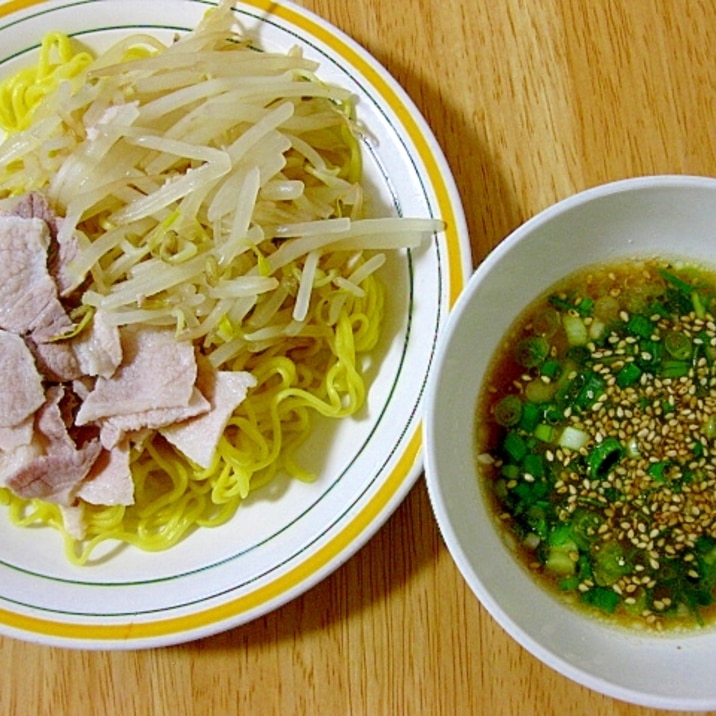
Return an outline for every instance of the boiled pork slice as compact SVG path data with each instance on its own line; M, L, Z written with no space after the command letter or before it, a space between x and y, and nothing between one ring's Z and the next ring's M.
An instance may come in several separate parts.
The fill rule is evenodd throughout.
M105 311L96 310L88 327L71 340L71 345L80 367L82 376L101 376L105 378L110 378L122 362L122 349L119 329L108 321Z
M106 449L112 449L129 433L134 433L147 429L154 430L209 412L211 405L196 387L192 392L192 396L187 404L170 407L151 409L123 415L111 416L102 421L100 435L101 442Z
M70 505L74 498L74 491L87 476L101 452L102 448L98 438L93 438L78 445L69 434L61 403L65 397L65 387L57 385L47 388L47 400L37 413L35 433L31 444L17 449L4 455L4 484L16 494L25 498L38 498L64 505Z
M82 540L85 538L87 525L84 517L84 506L80 501L75 504L69 505L60 505L59 507L65 530L70 536L77 540Z
M234 410L244 401L249 388L256 386L256 379L248 372L217 371L208 364L200 369L198 385L204 396L209 400L211 407L206 414L174 424L160 430L162 435L188 458L201 467L206 468L210 467L220 439Z
M42 448L38 442L32 440L26 444L21 444L11 449L3 450L0 454L0 486L9 486L8 481L29 465L36 459L42 456Z
M72 234L64 242L59 240L59 230L63 220L50 207L44 195L36 191L32 191L24 195L3 213L18 216L25 219L36 218L40 219L47 224L50 234L51 242L48 254L48 269L56 284L61 295L66 293L73 287L74 282L66 273L67 266L77 254L79 249L76 236Z
M30 444L32 440L34 432L34 416L30 416L25 420L17 425L10 427L0 427L0 461L2 458L2 454Z
M16 334L0 329L0 354L2 358L0 365L0 393L2 397L0 404L0 428L11 428L25 422L45 401L45 395L41 377L36 368L33 356L22 338ZM0 450L4 446L0 442Z
M33 354L40 372L47 380L55 382L68 382L81 377L82 371L73 347L67 341L35 342L32 336L26 336L26 342Z
M46 501L61 504L69 504L73 498L73 491L86 476L101 450L101 446L97 440L78 450L53 452L38 456L23 465L6 480L6 486L16 494L27 499L40 498Z
M42 220L47 224L50 234L53 239L57 236L59 227L58 225L59 219L48 203L44 195L36 191L32 191L20 197L8 211L2 213L16 216L26 219L37 218Z
M37 218L24 218L17 216L0 216L0 263L3 267L3 279L0 283L0 328L18 334L31 334L36 343L47 342L72 327L72 323L59 299L57 287L48 270L47 260L50 243L50 230L44 220Z
M98 377L94 388L85 398L75 420L77 426L116 417L131 415L157 409L186 407L192 397L196 375L196 362L193 344L177 340L173 329L124 327L121 331L122 362L110 378Z
M130 449L128 441L124 441L110 450L104 450L97 459L87 477L82 483L76 493L76 497L80 498L88 503L100 505L130 505L134 503L134 484L130 468Z

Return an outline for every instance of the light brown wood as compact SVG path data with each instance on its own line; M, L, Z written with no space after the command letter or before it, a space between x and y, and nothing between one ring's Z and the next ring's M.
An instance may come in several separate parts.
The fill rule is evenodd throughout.
M569 194L605 181L652 173L716 174L716 69L712 41L716 33L716 2L694 0L303 0L301 4L342 29L371 52L400 82L424 114L446 154L463 198L476 262L525 219ZM0 713L16 716L96 714L169 716L188 714L420 716L592 714L603 716L650 716L659 712L626 704L595 694L548 669L510 639L469 593L441 541L422 480L377 536L339 570L302 597L252 624L198 642L154 651L109 653L63 651L0 638Z

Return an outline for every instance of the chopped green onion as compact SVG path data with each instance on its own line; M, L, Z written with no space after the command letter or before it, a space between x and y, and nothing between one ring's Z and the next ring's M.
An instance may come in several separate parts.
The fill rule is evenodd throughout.
M523 405L521 418L518 427L528 433L533 433L541 417L541 409L535 402L528 402Z
M639 457L641 454L639 447L639 443L636 437L632 436L628 440L625 446L625 456L632 458Z
M561 368L561 363L558 359L554 358L545 360L540 369L540 374L551 379L556 377L559 375Z
M594 578L598 585L603 586L611 585L618 581L619 578L631 572L633 567L628 563L623 547L616 541L613 540L605 543L595 544L590 553L591 554Z
M523 460L528 451L526 443L523 437L518 433L513 430L507 433L503 443L503 447L508 456L515 462L518 463Z
M592 313L594 305L594 300L590 297L585 297L575 303L575 307L578 312L581 316L590 316Z
M704 424L702 431L703 434L706 438L711 439L716 438L716 416L711 415L708 419Z
M660 366L663 349L661 341L657 341L647 339L639 341L639 351L635 357L635 361L643 370L653 372Z
M568 425L563 430L558 440L558 446L576 451L586 446L589 440L589 435L583 430Z
M556 574L563 575L573 575L576 570L576 562L572 557L569 551L553 547L549 549L548 555L544 566L550 571Z
M685 361L671 360L666 360L662 362L660 373L661 377L666 378L676 378L688 375L691 368L690 363Z
M534 319L532 328L536 334L547 337L551 337L556 333L560 326L560 318L559 314L554 308L548 307L537 315Z
M528 506L532 505L538 501L544 498L549 489L546 483L542 481L528 482L524 481L516 485L512 492L519 499L523 509Z
M603 337L606 331L607 326L602 320L595 318L590 325L588 330L589 338L594 341L598 341Z
M554 437L554 429L551 425L544 423L539 423L534 432L534 436L539 440L543 442L552 442Z
M674 358L680 360L686 360L690 358L692 350L692 342L683 332L671 331L664 338L664 346L667 352Z
M613 613L621 600L620 596L612 590L606 587L595 587L585 592L581 595L582 600L586 603L608 613Z
M558 388L557 383L545 382L540 378L536 378L528 383L525 387L525 396L527 400L533 403L541 403L551 401Z
M598 528L603 522L603 518L595 511L586 507L579 507L572 515L571 522L573 535L575 540L579 546L586 548L598 538Z
M654 325L648 317L640 314L632 314L628 320L625 328L628 333L635 336L646 339L652 335L654 329Z
M548 301L551 305L558 309L567 313L570 311L574 310L574 304L567 299L561 297L555 294L549 296Z
M589 339L587 327L580 316L568 313L563 316L563 324L567 338L568 343L572 346L583 346L587 344Z
M615 437L608 437L591 451L588 457L588 463L590 476L594 479L601 480L606 478L613 467L617 464L624 454L624 449L621 443Z
M691 298L693 307L695 315L699 318L704 318L706 311L701 295L696 291L692 291Z
M665 269L659 269L659 273L663 278L680 292L684 294L690 295L693 289L692 286L675 275Z
M663 460L651 464L647 469L647 473L658 483L662 483L666 481L667 477L665 474L668 468L672 463L668 460Z
M545 567L552 572L563 576L567 576L575 574L578 555L578 546L575 541L572 533L571 526L562 524L555 527L549 535L548 540L548 550L545 562Z
M641 368L635 363L628 363L616 374L616 382L619 387L623 389L633 385L638 382L642 374Z
M508 480L512 480L518 478L520 474L520 470L518 465L512 464L504 464L501 470L501 475Z
M606 384L604 379L598 374L593 371L589 371L583 378L583 382L574 401L574 407L580 410L584 410L590 407L604 394Z
M497 424L503 427L512 427L519 423L522 413L522 400L516 395L512 394L504 397L497 403L494 409L494 417Z
M541 421L546 422L550 424L554 424L562 421L564 416L562 411L556 403L545 403L541 405Z
M591 352L586 346L571 346L567 352L567 357L578 366L583 366L587 364L591 361Z
M536 367L545 360L549 353L549 343L542 335L523 339L518 342L515 349L515 357L518 363L522 366L528 368Z
M581 580L577 575L570 575L572 576L565 577L559 580L558 583L559 588L563 591L572 591L577 589Z
M544 464L542 456L538 453L528 453L525 457L522 463L522 468L524 472L531 475L536 478L540 478L544 476Z

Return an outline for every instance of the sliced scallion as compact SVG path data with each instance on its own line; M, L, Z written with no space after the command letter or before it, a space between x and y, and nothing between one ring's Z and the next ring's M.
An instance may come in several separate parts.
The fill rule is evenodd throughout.
M545 423L541 423L536 426L534 433L534 436L539 440L543 442L552 442L554 437L555 429L550 425Z
M660 372L661 377L666 378L676 378L688 375L691 367L690 362L686 361L672 360L666 360L662 362Z
M519 341L515 348L515 358L520 365L527 368L532 368L537 366L545 360L549 353L549 342L542 336L533 336Z
M533 322L533 329L536 334L549 338L555 335L560 326L560 315L553 307L547 307L536 316Z
M675 331L671 331L665 336L663 341L666 351L674 358L678 360L686 360L690 358L692 350L692 343L688 336L681 332Z
M693 291L691 295L691 299L694 312L697 318L703 319L706 314L706 308L702 296L697 291Z
M588 457L589 472L592 479L601 480L605 479L609 473L622 457L624 453L624 448L618 439L613 437L609 437L592 449Z
M557 442L559 446L568 449L577 451L586 446L590 439L588 434L583 430L567 425L562 431Z
M608 613L614 613L621 600L620 596L610 588L606 587L597 586L585 592L581 595L582 600L586 603Z
M557 383L546 382L539 378L537 378L529 382L525 387L525 396L529 402L540 403L551 401L557 389Z
M563 316L562 322L567 338L568 343L572 346L583 346L587 344L589 339L587 326L579 315L568 313Z
M533 432L540 420L541 414L541 410L537 403L531 402L527 402L523 405L521 418L518 427L528 433L533 433Z
M521 462L524 458L528 451L524 438L514 430L507 433L503 442L503 447L507 455L516 463Z
M642 375L642 369L635 363L628 363L616 374L616 382L619 387L623 389L637 383Z
M643 338L648 338L652 335L654 328L652 321L646 316L639 314L633 314L629 316L626 326L626 330L629 334Z
M511 427L518 424L522 415L522 401L516 394L510 394L501 399L496 405L494 409L494 418L498 425L505 427Z
M598 374L590 370L583 378L582 384L574 400L574 407L580 410L586 409L592 406L604 393L606 383L604 379Z

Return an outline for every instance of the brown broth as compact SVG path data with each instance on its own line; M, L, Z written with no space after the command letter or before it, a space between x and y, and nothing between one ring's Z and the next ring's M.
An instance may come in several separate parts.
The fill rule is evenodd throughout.
M713 320L716 274L701 268L678 266L659 260L633 260L589 268L567 277L529 305L509 329L490 363L477 408L476 455L481 484L500 530L520 561L542 586L566 601L620 624L662 630L716 622L716 603L693 605L704 596L691 583L706 584L689 576L689 569L708 573L705 548L716 542L716 454L716 327ZM495 407L508 394L551 408L552 440L536 440L531 431L496 424ZM604 397L595 396L590 405L577 409L566 395L581 378L564 378L574 364L567 356L580 355L584 360L575 371L605 379ZM531 476L523 465L505 458L504 439L507 432L517 432L537 446L527 452L539 455L547 477ZM694 367L702 352L709 366L692 370L698 401L688 397L689 375L670 377L691 360L675 358L663 345L679 345L667 334L690 332ZM594 534L579 537L576 550L548 545L557 533L546 530L545 522L555 529L587 514ZM527 368L514 358L517 342L540 335L549 337L549 356L536 367ZM678 281L693 284L697 311L678 311L680 318L657 317L652 311L665 304L679 305ZM588 333L587 345L572 346L565 327L567 313L578 316ZM623 449L613 467L599 464L597 448L614 436ZM560 446L558 437L566 425L589 438L580 450ZM651 337L627 335L625 329L641 325L635 317L650 314L654 329ZM589 314L554 308L549 299L556 296L558 301L592 303ZM563 374L547 380L537 374L550 362L560 364ZM537 482L547 495L535 501L517 499L516 494L537 494ZM654 421L654 434L637 437L637 426ZM700 400L699 420L687 422L683 416ZM693 336L712 334L714 346L703 347ZM687 522L686 512L699 510L698 529ZM531 401L525 395L549 396L556 383L563 386L545 400ZM641 371L636 384L619 387L636 370ZM694 426L710 421L703 441ZM609 562L609 549L625 559ZM619 601L613 612L603 606L613 602L615 594ZM561 320L552 334L555 309ZM651 405L652 398L663 402L661 411ZM540 521L540 511L554 517ZM674 426L686 427L682 438ZM659 364L649 350L662 355ZM570 574L570 559L578 575ZM629 363L633 364L621 377L620 372ZM612 346L624 346L624 355ZM676 394L685 385L685 397ZM679 529L686 534L680 544ZM670 453L678 449L678 459Z

